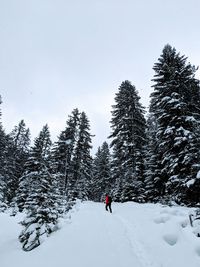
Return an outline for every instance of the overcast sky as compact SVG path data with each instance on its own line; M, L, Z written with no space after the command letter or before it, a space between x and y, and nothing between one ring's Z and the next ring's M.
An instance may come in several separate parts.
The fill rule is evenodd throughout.
M81 111L85 111L91 123L91 133L96 135L93 141L94 149L103 142L110 133L109 125L111 108L115 94L123 80L130 80L138 89L143 105L148 107L151 90L151 80L154 74L152 68L160 55L165 44L169 43L179 51L187 56L189 61L197 67L200 63L200 0L195 0L44 0L0 0L0 92L3 102L2 106L3 124L8 133L23 118L32 132L32 138L36 137L44 124L49 123L52 139L56 140L57 135L64 129L67 117L74 108L78 107Z

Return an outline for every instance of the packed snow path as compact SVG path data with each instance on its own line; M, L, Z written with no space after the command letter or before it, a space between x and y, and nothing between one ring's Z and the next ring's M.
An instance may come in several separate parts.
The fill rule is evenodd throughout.
M77 204L70 213L70 218L67 218L60 223L61 229L54 233L37 248L30 252L26 252L22 251L21 246L17 239L20 229L20 225L15 222L20 218L10 217L6 214L0 214L0 266L5 267L106 267L200 267L200 239L194 235L188 222L188 214L191 210L186 208L176 207L171 208L159 205L130 203L119 204L113 203L113 213L106 212L103 203L84 202Z

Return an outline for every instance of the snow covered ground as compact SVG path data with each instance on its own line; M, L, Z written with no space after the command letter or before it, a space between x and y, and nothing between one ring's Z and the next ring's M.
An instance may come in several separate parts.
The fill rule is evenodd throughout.
M193 234L194 229L189 225L188 214L192 212L192 209L177 206L173 207L164 206L157 204L147 204L127 203L121 204L113 203L113 214L106 212L102 203L85 202L83 203L78 203L71 212L70 217L60 222L61 229L54 233L37 248L30 252L25 252L21 250L21 245L17 240L21 227L18 223L21 217L9 217L8 214L0 214L0 267L103 267L200 267L200 239Z

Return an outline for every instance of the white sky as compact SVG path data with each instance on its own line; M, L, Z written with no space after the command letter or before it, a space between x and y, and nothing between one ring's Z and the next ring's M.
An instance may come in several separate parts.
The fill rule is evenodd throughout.
M122 81L128 79L135 85L140 94L143 105L147 107L149 102L149 95L151 91L151 80L154 73L152 69L153 65L157 60L165 44L168 43L187 56L190 62L195 65L200 65L200 36L199 32L200 26L200 0L195 0L0 0L0 91L3 101L2 107L3 119L3 125L8 133L23 118L32 132L32 138L36 137L44 124L49 123L52 139L56 141L56 137L64 128L67 117L75 107L85 111L91 123L91 133L96 135L93 141L94 149L102 143L110 133L110 113L115 94Z

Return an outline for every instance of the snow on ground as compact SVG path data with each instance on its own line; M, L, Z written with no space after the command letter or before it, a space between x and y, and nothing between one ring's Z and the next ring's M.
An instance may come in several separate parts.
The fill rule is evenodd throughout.
M106 212L102 203L85 202L77 204L65 220L60 221L61 229L54 233L37 248L30 252L25 252L21 250L21 245L17 240L21 227L18 223L20 216L14 217L9 217L8 214L0 214L0 267L6 267L90 267L180 267L200 267L200 239L193 234L194 229L189 224L188 216L192 211L192 209L177 206L171 207L154 204L125 203L123 204L113 203L113 214Z

